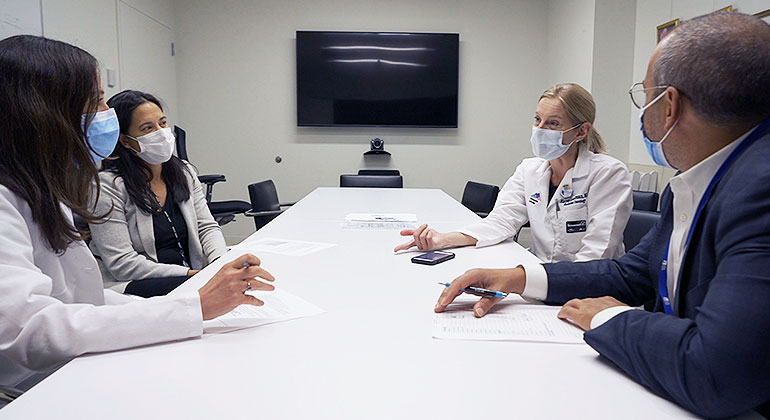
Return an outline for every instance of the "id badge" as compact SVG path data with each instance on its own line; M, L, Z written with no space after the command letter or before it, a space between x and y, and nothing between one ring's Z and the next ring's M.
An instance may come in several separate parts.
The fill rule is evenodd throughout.
M572 233L585 232L587 229L587 224L586 220L579 220L575 221L566 221L566 233Z

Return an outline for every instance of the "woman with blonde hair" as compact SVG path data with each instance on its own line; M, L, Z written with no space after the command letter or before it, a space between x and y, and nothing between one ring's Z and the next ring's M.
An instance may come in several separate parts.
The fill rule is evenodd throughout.
M422 250L471 245L481 247L496 244L516 235L524 224L530 223L533 241L531 251L544 262L573 261L618 257L624 254L623 233L632 208L631 178L625 164L606 154L606 147L602 138L593 126L596 110L593 98L585 89L574 83L563 83L544 91L537 104L531 138L533 152L537 157L524 159L501 190L494 208L489 216L456 232L440 233L423 225L418 228L400 231L402 236L413 236L412 240L396 247L395 252L415 246Z

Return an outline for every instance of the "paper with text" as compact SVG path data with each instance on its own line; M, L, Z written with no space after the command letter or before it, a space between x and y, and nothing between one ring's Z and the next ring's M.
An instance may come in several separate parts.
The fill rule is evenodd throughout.
M412 229L417 227L417 218L416 214L400 213L376 214L370 213L352 213L347 215L343 224L343 229L368 230L389 230Z
M472 308L473 302L463 302L449 307L446 312L434 314L432 334L434 338L449 339L505 341L524 341L562 343L583 343L583 331L574 325L556 317L561 307L502 302L496 305L491 312L481 318L475 318Z
M310 242L293 240L270 238L262 238L250 241L248 239L241 243L232 247L234 249L246 250L253 253L261 253L265 252L270 253L289 256L295 256L300 257L335 246L335 244Z
M274 291L268 292L263 291L247 292L264 302L264 306L242 305L238 306L232 311L215 319L203 321L204 333L217 333L289 320L298 318L318 315L324 312L324 310L291 293L276 288Z

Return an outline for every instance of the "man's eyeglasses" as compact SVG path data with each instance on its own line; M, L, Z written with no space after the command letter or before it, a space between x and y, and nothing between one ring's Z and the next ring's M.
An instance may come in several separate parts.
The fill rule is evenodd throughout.
M628 92L630 96L632 102L635 107L639 109L643 108L646 102L646 91L653 89L664 89L670 86L656 86L644 88L642 81L632 85Z

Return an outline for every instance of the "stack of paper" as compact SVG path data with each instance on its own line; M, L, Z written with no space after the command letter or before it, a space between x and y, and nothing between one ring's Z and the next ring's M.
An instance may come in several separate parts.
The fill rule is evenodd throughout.
M343 224L343 229L374 230L389 230L412 229L417 228L417 216L414 214L399 213L381 214L357 213L352 213L347 215Z
M332 244L271 238L261 238L254 240L247 240L231 248L245 250L254 253L272 253L281 255L301 257L336 245Z
M434 314L433 323L433 337L445 339L482 340L503 340L526 341L561 343L583 343L583 331L574 325L556 317L561 307L527 304L518 302L514 303L501 302L494 307L491 312L481 318L476 318L473 313L472 302L464 302L450 306L446 312Z

